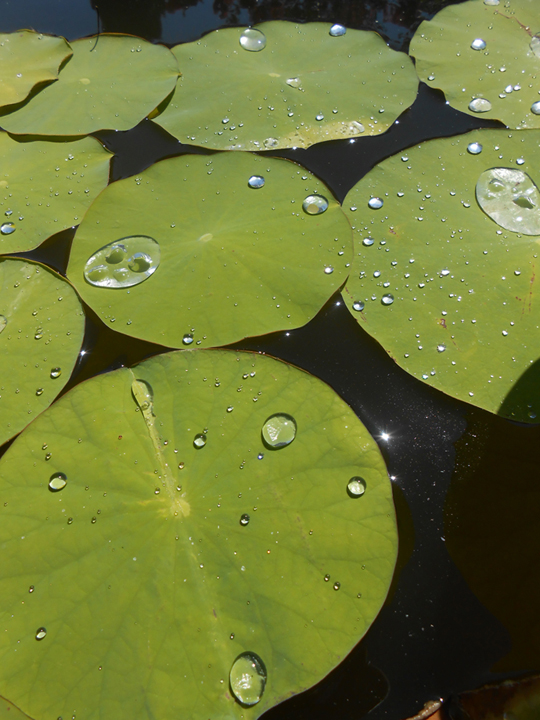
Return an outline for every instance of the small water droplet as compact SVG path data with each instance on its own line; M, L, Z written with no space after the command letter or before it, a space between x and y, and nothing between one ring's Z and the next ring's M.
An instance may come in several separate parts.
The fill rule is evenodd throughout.
M495 6L499 5L500 1L501 0L484 0L484 4L488 6Z
M50 372L50 377L54 379L58 378L61 375L62 371L60 367L54 367L56 368L52 368Z
M91 523L94 524L97 522L97 518L94 516L93 518L92 516Z
M333 584L333 588L336 592L337 591L340 589L340 582L336 582Z
M367 237L363 239L362 244L365 246L372 246L374 243L374 239L370 237Z
M481 153L483 149L483 145L477 142L470 142L467 147L467 151L471 154L476 155Z
M243 527L244 526L248 525L250 520L250 516L247 514L242 514L241 518L240 519L240 523Z
M249 188L258 189L263 187L265 183L265 179L261 176L257 175L254 175L249 178L248 183Z
M132 395L136 403L143 413L147 413L147 411L152 411L153 399L153 391L150 385L146 382L139 379L134 379L131 385L131 389Z
M349 481L347 485L347 492L351 498L357 498L361 496L365 493L366 487L366 483L364 479L358 476L353 476Z
M356 301L354 302L353 303L353 310L357 311L355 312L360 312L364 310L365 304L363 301Z
M198 433L200 434L196 434L194 440L193 439L193 444L195 448L199 449L205 446L207 441L207 436L203 433Z
M537 115L540 115L540 101L537 101L531 105L531 112Z
M43 640L46 636L47 632L45 627L40 627L36 632L35 638L39 641Z
M346 27L340 24L334 24L330 27L329 32L330 36L334 37L338 37L342 36L346 34Z
M296 77L292 78L290 78L286 80L287 85L294 88L298 88L301 86L301 82L300 78Z
M70 516L67 521L67 524L72 524L73 520L72 516L71 518Z
M248 707L255 705L260 701L265 689L267 674L266 669L262 660L258 655L252 652L244 652L235 659L230 671L230 686L236 700L242 705Z
M392 304L394 301L394 296L389 293L382 296L381 301L382 304L387 306Z
M254 28L247 28L240 36L239 42L243 49L253 52L258 52L262 50L266 47L267 39L263 32Z
M521 157L516 159L516 164L521 165L523 165L525 162L524 158Z
M476 113L482 113L491 110L492 106L491 102L484 98L474 98L468 105L468 109Z
M232 406L228 406L227 408L227 412L230 413L234 410L234 407Z
M183 337L182 342L184 343L182 344L188 345L192 344L194 339L192 334L190 333L186 333Z
M272 137L271 137L264 139L264 146L267 148L275 148L277 147L279 143L277 139Z
M320 195L310 195L305 198L302 204L303 211L310 215L315 215L320 214L326 211L328 207L328 200L324 196Z
M534 34L530 42L530 47L536 57L540 58L540 33Z
M472 49L478 51L482 50L486 48L486 43L483 39L479 38L477 38L472 41L471 46Z
M437 345L437 351L440 353L444 352L446 349L446 345L442 343Z
M384 201L379 197L371 197L369 201L368 202L368 206L373 209L379 209L383 207Z
M324 581L327 582L330 580L330 575L328 574L327 573L324 577Z
M66 487L67 481L67 477L64 473L58 472L51 475L48 485L49 490L52 492L56 492L60 491Z
M35 592L34 591L34 587L35 586L31 585L30 584L28 592L31 593Z
M3 223L0 227L0 233L4 235L8 235L13 233L16 229L14 224L10 222L6 222L8 223Z
M123 238L112 243L107 244L94 253L86 262L84 270L84 277L89 284L99 287L113 288L123 288L130 287L140 284L151 276L160 265L160 246L151 236L137 235Z
M322 121L324 119L324 115L322 113L318 113L315 119L318 121Z
M540 192L530 176L522 171L509 168L500 167L487 169L481 174L476 186L476 198L481 209L493 220L502 227L513 232L519 232L529 235L540 235Z
M331 274L334 272L334 268L330 266L328 266L324 268L324 273L327 274Z
M282 413L278 413L269 417L265 422L262 429L262 437L264 442L267 447L275 449L284 447L292 443L295 438L297 430L296 422L292 416Z

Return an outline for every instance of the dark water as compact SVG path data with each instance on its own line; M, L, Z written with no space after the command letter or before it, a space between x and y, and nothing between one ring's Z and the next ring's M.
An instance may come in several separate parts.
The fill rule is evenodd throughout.
M358 326L336 293L314 320L301 329L243 341L234 347L263 351L302 367L330 384L359 416L380 444L392 478L400 532L400 557L389 599L376 622L348 658L317 686L267 712L267 720L362 720L400 720L418 711L427 700L442 698L491 682L540 669L540 624L536 618L540 600L540 430L503 420L453 400L415 380L395 365L379 345ZM0 32L29 27L74 39L100 30L132 33L169 44L193 40L218 27L277 19L339 21L351 27L377 30L394 49L405 49L418 23L449 3L436 0L357 0L187 0L0 0ZM341 201L349 189L380 160L420 141L500 124L463 115L446 105L442 94L422 85L416 102L385 135L374 138L324 143L306 150L274 153L297 161L322 178ZM135 174L161 158L202 150L181 144L150 121L145 121L127 133L103 132L97 135L114 153L113 180ZM164 349L117 333L105 327L87 307L86 353L68 387L98 373L139 361ZM65 231L27 255L64 272L73 232Z

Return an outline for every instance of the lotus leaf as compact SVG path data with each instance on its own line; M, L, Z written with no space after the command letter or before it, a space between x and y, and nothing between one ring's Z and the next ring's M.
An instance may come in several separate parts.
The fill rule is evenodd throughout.
M190 155L158 162L140 175L112 183L91 206L75 236L67 274L82 297L105 322L115 322L115 328L134 336L174 348L193 343L204 346L228 344L247 336L301 326L310 320L347 278L352 251L350 223L328 189L309 172L288 161L247 154L227 153L211 156Z
M362 327L379 341L401 367L444 392L488 410L529 423L540 419L540 391L534 374L525 372L540 356L539 324L540 305L536 302L540 227L536 236L507 229L520 215L525 226L538 215L534 192L540 182L540 131L512 134L505 130L478 130L459 137L429 141L380 163L347 194L343 207L354 224L355 254L351 275L345 289L345 302ZM492 216L480 208L476 195L486 192L499 197L508 214ZM521 177L523 186L504 183L504 173L493 173L492 183L485 186L485 172L506 168L512 179ZM520 393L507 395L520 380Z
M58 37L53 37L27 30L23 30L15 33L0 33L0 65L2 69L2 75L0 79L0 106L15 104L23 101L37 84L51 82L57 79L59 67L72 53L70 46L64 38Z
M140 38L126 35L101 34L96 37L80 39L71 44L73 55L61 71L58 81L45 87L20 108L0 118L0 125L13 134L68 136L88 134L103 129L128 130L141 121L174 89L178 75L177 63L171 52L164 46L152 44Z
M450 105L466 113L500 120L512 128L540 128L540 92L536 79L540 69L540 20L537 0L488 0L471 0L460 4L447 6L432 19L421 24L411 42L410 53L416 60L416 67L421 80L443 90Z
M1 697L0 698L0 716L1 720L28 720L28 716L23 713L11 703L7 700Z
M86 138L71 142L53 142L47 141L19 142L5 133L0 133L0 213L4 216L0 222L0 254L28 251L40 245L45 239L54 234L79 223L90 203L107 184L109 175L110 153L94 138Z
M308 146L322 141L365 135L375 135L385 132L400 114L412 104L416 96L418 83L410 58L387 47L381 37L375 33L348 29L344 35L332 36L326 23L297 24L283 21L261 23L253 29L233 28L213 32L198 41L176 46L172 49L178 59L182 74L170 103L155 121L181 141L223 150L258 150Z
M388 591L396 556L397 540L390 484L379 449L350 408L323 382L282 362L249 353L189 350L160 355L132 369L123 368L79 384L32 424L14 443L0 463L2 609L0 615L0 685L11 700L32 717L139 718L257 718L265 709L317 682L350 651L375 618ZM247 708L234 700L228 677L235 660L247 653L256 655L258 689L254 694L249 665L238 686L234 675L230 681L248 705L264 690L261 701ZM295 437L267 448L262 432L270 417L287 415L295 422ZM364 492L355 496L347 492L351 479L363 483Z
M75 293L69 284L52 271L41 265L23 260L2 258L0 262L0 282L2 302L0 311L0 444L17 434L38 414L48 407L68 381L78 356L84 333L84 318L82 308Z

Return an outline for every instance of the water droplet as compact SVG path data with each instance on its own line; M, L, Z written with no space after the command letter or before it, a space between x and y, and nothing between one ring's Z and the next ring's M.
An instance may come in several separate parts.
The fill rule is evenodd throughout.
M67 477L64 473L58 472L51 475L48 485L49 490L52 492L56 492L60 491L66 487L67 481Z
M134 379L131 385L131 391L134 399L140 409L144 413L148 411L152 412L153 398L153 391L150 385L146 382L139 379Z
M299 88L301 84L301 82L300 78L296 77L292 78L290 78L286 80L287 85L294 88Z
M476 186L476 198L483 211L500 226L513 232L519 232L529 235L540 235L540 194L537 187L529 175L520 170L505 168L492 168L483 172L480 176Z
M488 6L495 6L499 5L500 1L501 0L484 0L484 4Z
M444 352L446 349L446 345L441 343L442 344L437 345L437 351L440 353Z
M9 222L5 223L3 223L0 227L0 233L4 235L8 235L13 233L16 229L13 223Z
M483 149L483 145L477 142L470 142L467 147L467 151L471 154L476 155L481 153Z
M207 439L206 434L202 433L198 433L200 434L195 435L193 442L194 447L198 449L202 448L206 445Z
M94 286L111 288L123 288L130 287L140 284L153 274L160 265L160 246L152 237L141 235L122 238L99 249L87 260L84 270L84 276L87 281Z
M334 268L330 266L328 266L324 268L324 273L327 274L332 274L334 270Z
M72 524L73 520L72 516L71 518L70 516L67 521L67 524Z
M243 49L253 52L258 52L262 50L266 47L267 39L263 32L254 28L247 28L241 35L239 41Z
M524 158L521 157L516 159L516 164L521 165L523 165L525 162Z
M536 57L540 58L540 34L538 33L532 37L530 44L530 47L533 52L536 56Z
M381 303L384 305L390 305L394 302L394 298L392 294L388 293L388 294L383 295L381 299Z
M320 195L310 195L305 198L302 204L302 208L307 214L312 215L320 214L326 211L328 207L328 201L324 196Z
M371 197L369 201L368 202L368 206L373 209L379 209L383 207L384 201L379 197Z
M54 379L58 378L61 375L62 371L60 367L54 367L56 368L52 368L50 372L50 377Z
M362 244L365 246L372 246L374 243L374 239L370 237L367 237L363 239Z
M250 516L247 514L243 514L240 519L240 523L243 527L244 526L248 525L250 520Z
M486 48L486 43L483 39L479 38L477 38L473 40L471 44L471 48L478 51L482 50Z
M47 632L45 628L44 627L40 627L36 632L35 638L39 641L43 640L46 636Z
M330 580L330 575L328 574L327 573L324 577L324 581L327 582Z
M346 27L340 24L333 24L329 30L329 34L333 37L337 37L342 36L346 34Z
M277 139L272 137L271 137L264 139L264 146L267 148L275 148L277 147L279 143Z
M364 310L365 304L363 301L356 301L354 302L353 303L353 310L357 311L355 312L360 312Z
M358 476L353 476L349 481L347 485L347 491L350 497L357 498L361 496L365 493L366 487L366 483L364 479Z
M262 660L259 656L252 652L244 652L236 658L231 668L230 675L230 687L237 701L242 705L247 707L255 705L261 700L265 688L267 676L266 669Z
M262 429L262 437L264 442L267 447L276 449L284 447L292 443L295 438L297 430L296 422L292 416L282 413L278 413L269 417L265 422Z
M333 585L333 589L336 591L338 591L340 587L340 582L335 582Z
M315 119L318 121L322 121L324 119L324 115L322 113L318 113Z
M540 101L537 101L531 105L531 109L532 113L537 114L535 115L540 115Z
M182 342L184 343L182 344L188 345L192 344L194 339L192 334L190 333L186 333L183 337Z
M261 176L257 175L254 175L249 178L248 183L249 188L258 189L263 187L265 183L265 179Z
M34 591L34 587L35 586L31 585L30 584L28 592L31 593L35 592Z
M476 113L482 113L491 110L492 106L491 102L484 98L474 98L468 105L468 109Z

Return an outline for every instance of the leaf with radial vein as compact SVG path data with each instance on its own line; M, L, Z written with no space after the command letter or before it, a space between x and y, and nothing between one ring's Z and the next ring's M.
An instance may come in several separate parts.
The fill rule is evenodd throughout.
M540 356L540 308L537 283L540 236L540 207L538 189L540 182L540 131L512 134L505 130L479 130L460 137L430 141L383 161L355 186L345 198L344 209L354 226L355 253L352 271L344 291L345 302L362 327L375 337L402 368L442 391L483 408L527 423L540 420L540 393L535 373L526 372Z
M40 413L49 406L68 381L78 356L84 333L84 314L77 297L71 286L51 270L39 264L17 259L0 259L0 285L1 289L0 324L0 444L17 434Z
M209 346L228 344L246 337L305 325L345 281L352 252L350 223L328 189L306 170L286 160L266 158L250 154L226 153L209 157L190 155L159 162L139 175L111 184L90 208L76 234L67 274L82 297L105 322L115 322L114 328L134 336L173 347L194 343Z
M71 44L73 54L60 73L58 81L42 89L20 108L0 118L0 125L11 133L30 135L84 135L104 129L129 130L142 120L173 91L178 75L176 59L166 47L148 42L138 37L126 35L101 34L96 37L79 39Z
M0 106L15 104L23 101L37 84L51 82L58 78L59 67L72 53L70 46L64 38L45 35L28 30L23 30L12 33L0 33L0 65L2 72L0 79Z
M411 41L410 54L416 58L416 68L421 80L444 91L449 104L465 113L503 121L510 128L540 128L540 96L536 78L540 72L540 22L537 0L472 0L444 8L431 20L422 22Z
M0 615L0 686L16 705L37 720L83 713L86 718L114 717L120 720L163 718L256 718L271 706L319 681L350 652L375 618L387 594L396 558L397 538L390 483L378 447L353 412L326 384L296 368L263 356L229 351L184 351L158 356L132 369L121 369L79 384L25 431L0 461L2 609ZM266 680L259 702L245 708L234 700L228 677L234 662L242 653L253 653Z
M416 96L418 82L411 59L403 53L391 50L377 33L348 29L345 34L332 35L335 31L326 23L297 24L283 21L263 23L251 29L233 28L213 32L198 41L173 47L182 73L171 102L155 121L181 141L223 150L258 150L293 147L307 147L318 142L385 132L400 114L412 104Z
M6 133L0 133L0 254L24 252L35 248L52 235L79 223L92 201L107 184L111 154L94 138L86 138L72 142L52 142L48 141L22 142L13 139Z

